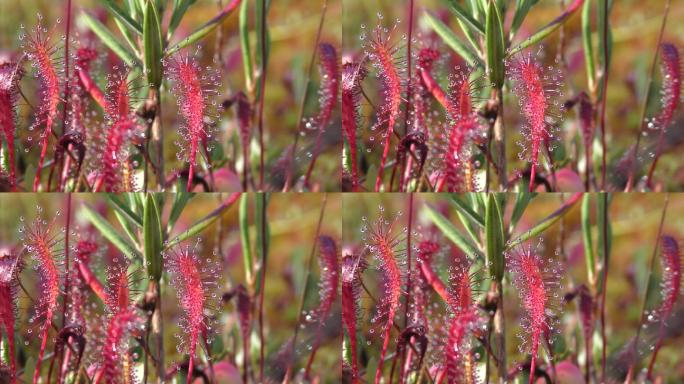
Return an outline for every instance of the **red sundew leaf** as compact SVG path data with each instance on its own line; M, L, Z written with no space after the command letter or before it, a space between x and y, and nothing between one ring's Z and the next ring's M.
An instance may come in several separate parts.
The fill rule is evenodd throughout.
M94 380L95 384L99 384L102 379L109 384L120 384L132 382L132 371L130 368L130 357L128 351L129 336L136 331L141 321L131 308L117 312L109 316L104 343L102 350L102 361L101 368Z
M57 56L61 50L58 45L50 42L56 26L52 27L49 31L39 23L43 18L39 15L39 22L33 30L27 34L22 32L20 36L22 50L26 51L28 57L36 71L40 85L39 100L37 104L36 119L29 130L33 130L44 125L44 130L40 133L41 143L41 151L32 190L37 191L40 183L40 177L48 147L49 138L52 134L52 127L57 115L57 107L61 100L60 94L61 82L58 75L61 71Z
M400 245L404 243L405 237L400 233L395 233L394 226L397 222L400 215L396 215L392 220L382 216L383 208L381 214L375 221L368 223L365 217L361 229L366 247L378 262L378 267L382 274L383 279L381 296L378 303L378 312L373 318L372 322L385 319L381 325L383 333L383 343L376 373L375 384L379 383L382 376L384 360L390 341L390 335L396 311L399 306L399 300L402 293L402 273L399 262L405 252L400 249Z
M380 190L386 162L390 148L390 142L394 132L394 127L399 114L402 101L402 82L399 68L402 64L396 56L401 48L399 44L392 44L391 32L379 24L372 30L368 36L362 31L362 39L366 41L364 47L371 62L378 72L381 82L381 91L382 99L379 104L377 114L378 118L371 129L380 132L380 136L384 139L383 151L378 169L375 187L376 192ZM391 30L396 30L396 24Z
M351 255L346 255L343 259L341 268L342 288L342 317L344 325L347 329L350 342L351 365L352 373L352 383L359 383L359 371L357 353L357 322L359 309L360 295L360 275L363 269L362 259Z
M215 301L217 296L215 292L218 284L218 274L219 268L218 264L209 260L203 261L197 253L197 250L187 245L178 245L163 254L167 268L171 275L171 285L176 288L183 315L180 325L189 340L181 340L181 344L178 346L179 350L185 350L189 355L189 363L187 383L191 383L195 354L198 338L212 330L215 321L208 313L216 308Z
M319 283L319 290L320 302L318 308L314 311L320 322L324 322L328 316L331 308L337 298L339 282L339 269L337 247L333 238L323 235L319 237L319 264L321 271L321 275Z
M536 170L539 165L539 153L544 145L549 146L551 141L554 137L555 125L560 119L564 110L557 99L563 95L560 89L562 82L562 74L559 70L552 67L544 68L539 57L540 53L534 56L530 53L519 55L506 62L508 73L514 81L513 92L520 98L519 103L526 121L526 125L522 132L528 144L522 148L520 157L528 159L531 163L530 192L533 192Z
M17 296L18 276L21 267L20 260L17 255L7 254L0 254L0 326L3 327L7 338L9 362L10 384L16 383L15 343L14 339Z
M188 193L192 190L192 182L198 153L201 154L200 149L202 145L208 151L208 141L212 136L213 117L209 108L217 103L210 98L217 97L220 78L217 72L210 68L202 68L197 60L186 55L177 54L164 61L165 71L172 83L171 91L176 96L180 114L185 122L179 130L181 138L179 157L184 158L189 164L189 170L187 188Z
M546 259L540 254L538 249L533 249L530 244L526 245L520 245L505 253L506 262L513 276L513 284L517 289L524 311L524 315L521 321L522 330L519 336L522 342L519 348L522 352L531 353L530 383L534 382L535 363L540 342L543 337L558 331L558 321L557 316L560 312L560 296L562 269L559 263L550 258Z
M321 141L326 128L329 124L332 113L336 106L338 101L338 97L340 80L340 73L337 52L334 46L328 43L319 43L319 70L321 81L319 92L319 103L320 109L318 114L315 119L315 124L318 131L314 148L314 153L305 177L305 184L307 184L315 165L316 159L320 151Z
M470 151L469 144L474 136L481 130L481 126L475 115L468 115L460 118L453 123L449 129L448 136L447 149L444 159L444 171L446 188L450 192L465 192L475 190L474 185L474 175L470 158Z
M38 300L36 312L31 318L32 322L40 318L44 319L40 327L42 334L42 340L34 374L34 384L37 384L40 374L41 364L47 343L49 330L52 324L52 319L58 304L62 274L60 267L63 254L61 246L62 237L56 227L56 218L49 222L44 221L40 216L42 210L39 207L38 216L30 223L25 226L21 217L20 233L26 249L36 264L40 278Z
M361 93L361 83L367 74L366 70L362 63L353 63L349 62L343 64L342 73L342 122L343 132L348 142L350 154L352 191L359 191L358 161L357 156L357 132L359 120L359 104Z
M663 77L663 85L661 93L662 112L658 118L658 122L661 129L665 129L671 124L672 119L681 99L681 88L682 66L679 52L676 46L670 43L661 43L661 70Z
M0 130L4 135L8 150L8 170L11 190L16 190L15 150L14 144L16 129L16 106L18 91L18 83L23 74L23 71L18 63L2 63L0 66Z

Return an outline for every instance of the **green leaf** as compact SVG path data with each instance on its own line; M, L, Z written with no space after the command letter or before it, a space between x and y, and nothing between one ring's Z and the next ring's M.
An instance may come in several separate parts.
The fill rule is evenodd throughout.
M430 26L442 39L446 44L466 61L469 65L476 66L481 66L482 64L481 60L476 55L471 52L469 47L466 46L451 29L440 20L429 12L425 12L425 18Z
M123 60L126 65L131 66L138 65L139 63L135 56L125 48L124 44L117 39L102 23L93 17L86 13L82 13L81 16L85 23L106 46L120 58Z
M188 8L196 2L196 0L174 0L174 6L171 18L168 29L168 35L171 36L176 29L180 23Z
M115 18L123 23L126 27L142 36L143 30L139 23L133 19L122 9L112 0L99 0L110 12Z
M582 199L581 212L582 238L583 238L585 261L587 269L589 281L593 284L595 283L595 269L596 265L592 237L591 214L590 212L591 194L585 194Z
M143 27L143 34L144 56L145 72L147 76L147 80L151 87L158 89L161 84L163 71L163 67L161 62L163 55L163 38L161 30L160 20L155 3L151 0L147 0L144 16Z
M185 207L187 203L194 195L185 191L186 190L182 190L175 193L174 200L171 207L171 210L167 224L167 233L170 233Z
M171 240L165 245L164 249L167 249L181 242L202 232L218 219L226 210L232 206L235 201L240 197L241 193L239 192L233 193L213 211L201 219L186 230Z
M133 243L128 241L119 233L115 229L107 220L94 210L88 206L84 204L83 209L85 216L102 235L105 238L113 245L128 257L133 256L140 256L140 254Z
M451 198L450 201L457 210L462 213L474 223L480 227L484 228L485 224L484 220L481 215L471 208L468 202L464 201L459 195L455 194L450 194Z
M469 27L481 34L485 34L485 29L480 22L479 22L465 9L455 0L448 0L449 7L454 14Z
M260 267L258 270L256 287L257 287L255 295L259 295L262 283L262 279L265 279L264 272L268 261L268 257L270 242L270 228L267 215L267 211L269 199L269 193L260 193L255 195L255 215L256 237L256 251Z
M515 35L519 29L527 15L532 6L536 5L539 0L518 0L516 3L516 7L512 24L509 33L509 38L512 39Z
M152 193L148 193L146 197L143 218L144 257L145 263L147 270L148 276L154 280L159 282L163 269L163 263L162 250L163 236L159 209L157 202Z
M494 0L490 0L486 18L485 31L485 37L487 53L487 71L491 81L497 89L503 87L505 68L504 64L505 52L505 44L502 19L497 4Z
M450 221L434 208L429 205L426 205L426 212L428 217L448 239L469 256L479 256L481 253L476 246L463 236L455 226Z
M489 193L486 204L485 223L486 251L487 265L489 265L490 276L500 282L503 277L505 266L505 262L503 254L505 240L504 233L504 228L500 205L494 193Z
M568 212L581 197L582 197L583 193L575 193L558 209L535 226L507 244L506 249L509 249L531 238L539 235L549 228Z
M591 1L585 1L582 12L581 19L581 26L583 47L589 88L590 90L595 89L595 77L596 73L592 39L591 20Z
M254 73L251 52L251 48L249 36L249 17L248 19L249 11L249 1L243 1L241 5L239 16L239 31L243 66L245 74L246 89L252 89L254 80L253 77Z
M229 4L225 6L219 14L176 44L166 51L165 56L169 56L173 54L186 46L194 44L206 36L219 26L224 19L231 14L240 2L235 0L231 0Z
M138 214L134 212L122 201L118 198L116 194L107 194L107 202L109 206L113 208L129 221L131 223L136 225L137 227L142 228L143 226L142 220Z
M245 272L246 280L251 286L253 279L253 263L249 228L248 194L243 194L240 200L239 209L239 217L240 235L243 259L243 265Z
M529 193L526 188L522 188L520 192L516 194L516 199L510 221L508 232L512 232L515 227L522 216L532 198L537 195L534 193Z
M528 38L514 48L509 51L508 56L510 56L530 46L540 42L560 27L571 15L583 4L584 0L574 0L562 14Z

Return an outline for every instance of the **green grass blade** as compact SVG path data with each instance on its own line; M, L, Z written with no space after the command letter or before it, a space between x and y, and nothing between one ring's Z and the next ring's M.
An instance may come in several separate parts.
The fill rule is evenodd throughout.
M258 260L261 267L258 270L255 296L261 294L262 279L264 278L263 272L267 264L270 242L270 228L267 216L267 211L269 199L269 194L265 192L265 199L261 193L255 195L255 215L256 237L256 251ZM266 230L262 234L262 228Z
M163 238L159 206L158 208L157 202L152 193L148 193L146 197L143 218L144 259L147 272L149 277L156 281L160 280L163 269L163 259L161 254L163 242Z
M138 257L141 256L135 245L124 238L107 220L94 210L85 204L83 207L83 211L87 220L91 222L95 228L99 231L101 235L111 243L125 255L129 257L134 256Z
M528 240L541 234L554 224L570 210L575 204L582 197L583 193L575 193L558 209L548 216L535 226L507 244L506 248L509 249Z
M490 276L494 278L498 281L502 280L504 272L505 264L503 252L505 244L504 227L500 205L494 193L489 193L486 204L485 223L486 249L486 257L489 268Z
M503 24L499 9L495 0L490 0L486 18L485 33L485 38L487 54L487 70L489 77L495 88L499 88L503 87L505 68L504 64L505 52L505 43L503 31Z
M516 3L516 7L512 23L510 28L509 35L509 39L512 40L522 24L532 6L536 5L539 0L518 0Z
M450 203L460 212L472 222L482 228L485 226L485 221L482 216L478 213L470 206L468 201L466 201L456 194L451 195Z
M107 201L108 205L117 211L131 223L136 225L137 227L142 228L143 224L141 217L127 206L125 202L119 199L116 194L107 194Z
M476 245L471 242L464 236L458 230L450 221L434 208L426 204L426 212L428 217L448 239L469 256L473 257L476 256L482 256Z
M449 27L436 17L427 11L424 16L429 25L442 39L446 44L466 61L469 65L476 66L482 66L482 62L477 55L471 52L469 47L461 41L458 37Z
M246 89L253 89L253 77L254 73L252 59L251 46L249 36L249 1L244 1L241 5L239 16L239 30L243 67L245 75Z
M233 193L213 211L201 219L186 230L171 240L165 245L165 250L189 238L196 236L207 228L225 213L226 210L232 206L235 201L240 197L241 193L239 192Z
M596 70L594 53L593 48L591 24L591 1L586 1L583 6L581 18L581 26L583 47L589 88L591 90L595 88L595 82Z
M223 20L225 20L240 3L240 0L231 0L230 3L225 6L220 13L186 37L166 51L165 55L169 56L173 54L186 46L191 45L201 40L219 26Z
M539 43L555 31L578 10L585 0L574 0L562 14L528 38L514 48L509 51L508 56L510 56L532 45Z
M126 27L132 31L136 32L138 35L142 35L143 30L140 24L136 21L125 11L118 6L114 1L110 0L99 0L109 11L115 18L123 23Z
M167 224L167 233L170 233L185 207L187 203L194 195L183 190L176 193L171 208L171 210Z
M196 2L196 0L175 0L172 14L168 29L167 35L170 37L179 25L188 8Z
M584 248L585 260L587 271L589 281L593 284L595 283L595 270L596 264L591 229L592 231L591 220L591 214L590 210L591 206L591 194L585 194L582 199L581 212L582 235Z
M480 22L475 19L472 15L455 0L447 0L448 4L451 11L457 16L459 20L463 21L467 26L482 35L486 34L485 33L485 29Z
M102 42L104 44L121 59L127 66L134 66L139 64L139 63L134 54L127 50L123 43L118 40L106 26L105 26L98 20L86 13L82 13L81 16L84 22Z
M163 68L161 61L163 56L163 39L159 15L155 4L152 0L148 0L144 13L143 30L144 58L144 63L145 71L149 85L154 88L159 88L162 80Z
M253 261L251 243L249 231L249 227L248 194L243 194L240 200L239 207L239 217L240 235L243 259L243 265L245 272L246 280L250 286L253 282Z

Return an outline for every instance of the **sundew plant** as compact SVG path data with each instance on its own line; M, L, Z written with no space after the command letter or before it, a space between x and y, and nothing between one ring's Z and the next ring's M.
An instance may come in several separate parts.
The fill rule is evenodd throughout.
M284 10L266 0L252 1L231 0L218 2L139 0L67 0L54 7L54 2L35 0L2 9L20 16L3 24L0 64L0 127L3 142L0 186L3 191L110 192L155 191L270 191L275 190L316 191L337 188L339 178L326 177L335 174L341 162L329 160L328 152L339 153L339 96L340 66L339 45L334 34L327 31L326 14L334 20L336 8L325 6L304 12L299 17L317 19L317 28L293 29L294 21L277 21ZM282 33L288 36L309 33L317 36L300 56L285 56L295 69L283 74L279 60L271 66L270 51L281 52L270 39L283 39ZM277 106L282 79L274 76L290 77L287 102L300 105ZM298 112L288 113L284 119L280 117L285 109ZM309 58L308 72L301 56ZM271 33L271 23L282 32Z
M574 0L559 1L441 0L366 3L362 1L345 1L342 111L345 143L343 157L343 191L425 191L448 192L490 191L645 191L678 190L682 184L670 178L682 167L675 155L666 166L668 155L678 144L682 70L678 27L668 22L671 11L681 6L670 2L649 2L653 34L621 34L621 30L635 8L619 2ZM629 29L643 24L641 20L632 19ZM623 84L630 83L629 94Z
M339 214L340 200L321 195L295 199L263 194L236 194L189 194L133 193L110 195L55 194L35 199L17 194L7 198L17 219L4 214L0 220L3 246L0 267L2 350L0 376L6 383L141 383L145 382L222 383L338 381L340 357L339 226L321 223L329 214ZM293 263L307 268L290 269ZM293 250L282 254L273 249Z
M537 383L541 381L556 383L649 382L674 380L678 375L663 358L662 348L674 348L681 335L681 254L678 237L678 219L670 213L682 209L680 196L651 195L639 200L624 194L576 194L493 193L370 195L351 197L356 203L343 217L344 244L341 271L344 338L343 382L408 383ZM635 201L654 210L644 217L633 205ZM644 220L633 229L635 217L641 215Z

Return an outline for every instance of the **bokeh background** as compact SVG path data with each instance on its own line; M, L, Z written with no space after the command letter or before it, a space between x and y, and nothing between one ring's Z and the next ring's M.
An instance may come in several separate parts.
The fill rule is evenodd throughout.
M266 164L266 181L276 190L281 189L284 179L282 163L290 159L288 151L299 131L298 116L302 107L309 64L313 54L324 3L328 5L319 41L331 44L339 50L341 45L342 0L324 1L306 1L287 0L271 2L267 20L271 42L265 95L264 132ZM250 96L243 67L238 29L238 9L222 23L220 31L212 33L198 44L187 49L189 55L201 48L199 56L203 66L212 66L220 73L221 82L216 102L219 119L214 147L211 152L218 191L236 191L242 188L240 183L242 159L234 106L225 111L220 108L223 102L229 103L240 90ZM66 0L36 0L18 1L0 0L0 59L18 56L20 24L29 29L36 24L38 12L43 16L43 24L49 28L61 19L57 34L63 34L66 15ZM95 16L119 36L117 26L98 0L72 0L74 40L78 40L82 45L94 47L104 57L92 65L93 76L103 89L108 68L116 63L114 54L106 55L106 49L88 29L79 16L83 11ZM339 105L323 135L321 152L312 177L312 189L327 191L339 190L341 141ZM165 86L162 97L162 121L165 134L164 153L167 175L188 166L177 158L178 125L181 121L177 114L176 101ZM221 7L228 4L228 0L198 0L191 6L174 34L172 44L179 41L216 15ZM295 158L300 175L306 171L312 155L317 131L304 129L302 125ZM319 109L318 96L319 76L316 56L306 102L303 106L303 118L315 117ZM253 119L251 148L254 177L258 182L258 161L257 120ZM255 19L255 2L249 1L249 22L250 38L253 55L256 48ZM25 131L32 120L29 109L22 100L19 132ZM19 152L23 159L19 169L36 162L39 150L35 148L29 153ZM31 101L34 90L28 85L24 92ZM97 156L97 148L89 147L89 155ZM169 22L171 12L167 11L164 26ZM96 116L93 125L102 118ZM25 80L29 85L36 81Z
M656 243L666 194L613 194L610 202L609 217L613 235L611 248L606 303L606 316L609 364L608 371L609 377L617 378L626 372L625 362L628 343L634 338L640 323L650 262ZM384 217L390 219L401 212L393 233L398 234L408 226L409 199L407 194L373 194L343 195L343 241L345 254L363 255L371 266L361 277L374 298L379 298L381 283L377 263L368 252L364 253L361 229L364 215L370 223L381 215L380 210L384 209ZM564 261L565 268L562 297L582 284L590 286L587 275L581 225L580 203L577 203L563 218L534 240L535 244L543 239L541 251L545 256ZM469 238L459 220L448 194L414 194L413 245L424 239L440 241L443 251L441 256L435 256L433 267L446 284L448 273L447 268L458 254L463 254L432 223L426 214L425 205L430 205L446 216L465 237ZM656 362L655 372L663 377L664 382L679 382L684 376L684 358L679 347L684 329L681 323L684 307L680 300L668 325L671 329ZM382 344L382 338L377 328L371 335L371 318L375 312L375 304L362 289L361 318L359 322L359 363L367 368L365 379L373 378ZM563 306L561 339L556 339L554 343L557 364L563 360L584 362L584 357L576 301ZM520 329L521 301L507 276L504 282L505 317L508 366L525 362L528 357L519 352L516 334ZM571 194L539 194L532 200L516 227L513 238L524 233L555 211L569 198ZM663 232L682 242L684 223L684 195L671 194L664 222ZM658 306L662 299L659 287L661 272L658 259L646 310L651 310ZM432 321L440 322L444 313L444 305L436 294L432 294L433 303L426 310ZM640 349L648 358L654 341L650 328L641 335ZM591 194L591 215L594 244L597 238L596 194ZM509 220L515 195L507 194L509 202L505 218L506 226ZM435 350L427 349L426 364L435 363ZM430 334L431 347L445 337L438 334ZM476 278L476 287L488 287L486 277ZM393 330L389 352L393 351L397 333ZM600 370L600 353L595 350L596 368ZM476 350L482 363L485 352L479 346ZM475 270L481 269L483 261L477 260ZM600 338L594 338L594 345L600 345ZM413 250L412 257L415 263L416 254ZM399 319L403 319L403 312L399 312Z
M308 359L317 323L299 321L308 262L313 246L316 246L309 284L302 310L309 311L317 307L319 301L318 284L320 269L317 260L316 232L324 199L327 200L319 234L331 236L338 244L341 237L341 221L333 219L341 214L341 195L307 194L272 194L267 213L271 236L264 297L264 324L266 348L266 376L278 381L282 379L283 363L296 328L300 327L297 345L294 375L298 375ZM216 222L198 236L189 240L191 245L201 237L201 255L219 262L222 268L219 297L240 284L247 286L241 250L237 203L224 213L221 220ZM18 230L21 216L29 223L37 214L37 206L42 208L42 217L48 220L57 216L57 225L62 226L66 216L66 194L6 194L0 197L0 242L4 250L22 251ZM91 268L103 284L106 280L106 267L113 258L121 256L120 252L98 233L83 215L82 207L86 205L98 211L118 230L123 233L112 211L105 203L105 195L74 194L72 198L73 221L71 230L78 235L70 238L72 246L77 237L98 241L100 249L91 259ZM241 347L234 300L220 306L218 331L211 345L218 383L241 383ZM312 367L312 374L324 383L339 383L341 358L340 350L341 340L339 303L334 303L329 321L325 323L321 346ZM28 337L28 319L33 313L33 303L20 288L19 294L16 338L19 368L28 367L21 376L25 382L31 382L35 361L40 343L39 337ZM187 358L176 350L180 310L174 289L170 287L166 275L162 281L162 305L166 366L182 362ZM199 194L192 198L181 215L172 236L179 234L210 213L226 198L229 194ZM30 256L24 252L21 256L28 265L21 274L21 282L33 299L37 294L37 274L31 267ZM251 340L253 361L251 369L257 369L259 352L256 316L254 312ZM92 304L92 320L104 319L102 308L96 297L91 294L89 300ZM141 359L143 355L139 348L134 348L137 374L141 377ZM147 283L143 272L133 289L144 293ZM162 221L168 217L172 194L167 194L167 202ZM93 349L87 349L83 361L94 362ZM256 230L250 218L251 242L255 242ZM92 337L89 342L96 343L97 336L87 331L86 338ZM255 194L249 194L249 206L252 207ZM50 336L47 353L52 351L53 342ZM198 361L204 361L203 353L197 351ZM54 321L61 326L61 314ZM73 266L73 251L70 260Z
M643 108L647 80L663 17L665 0L625 0L613 2L610 19L613 41L613 51L609 77L606 122L609 172L608 181L614 185L608 189L622 189L625 181L624 171L617 166L635 142ZM343 44L345 56L359 58L362 53L361 26L365 26L368 32L379 24L391 29L396 21L400 21L392 41L405 47L408 24L409 0L343 0ZM581 8L570 19L562 29L553 33L542 42L545 64L554 66L554 59L562 52L565 82L563 102L588 89L580 27L581 21ZM448 75L454 66L463 63L454 52L433 32L425 18L427 11L445 23L468 45L455 16L449 8L447 0L415 0L414 5L414 53L422 47L438 48L444 57L432 73L446 91ZM664 154L659 162L655 177L663 190L678 191L684 187L684 167L677 152L684 143L684 110L680 108L665 138ZM524 172L528 164L517 158L521 148L516 144L521 138L520 129L522 123L517 100L506 88L504 92L505 104L504 121L507 134L507 155L510 175L516 170ZM563 143L553 151L554 161L558 166L576 166L583 155L575 110L566 112L560 135ZM532 8L515 38L514 44L521 42L560 15L562 7L571 4L571 0L542 0ZM684 3L672 1L663 39L681 47L683 43L684 25L680 22L684 16ZM657 67L647 117L653 117L660 109L660 72ZM363 128L361 134L368 146L370 125L376 120L371 105L362 99ZM639 160L649 165L654 151L655 135L651 134L640 145ZM377 88L378 81L373 74L364 83L364 92L375 106L380 100ZM358 154L367 158L363 165L378 165L382 147L376 144L370 153L362 151ZM434 122L444 121L443 109L433 102ZM516 2L509 1L507 27L512 21L512 10ZM566 192L578 186L569 180L562 188ZM600 154L600 147L596 140L593 151L596 157ZM405 48L396 55L405 63ZM403 116L397 130L404 132ZM597 31L594 14L593 30ZM595 52L597 43L595 32L594 36ZM415 77L415 65L410 69ZM559 49L561 35L563 50Z

